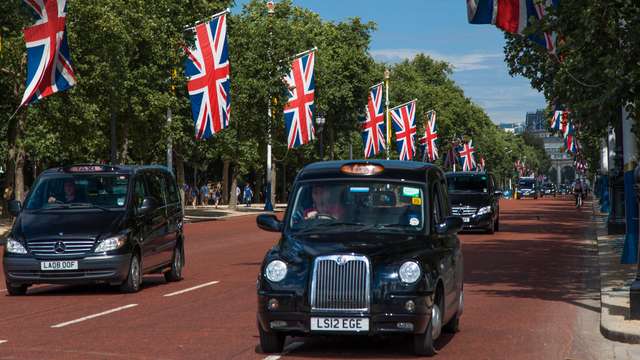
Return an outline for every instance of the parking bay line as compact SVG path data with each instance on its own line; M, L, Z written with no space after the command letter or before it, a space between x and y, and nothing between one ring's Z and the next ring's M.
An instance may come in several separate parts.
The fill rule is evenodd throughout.
M221 281L213 281L206 283L202 284L189 288L170 293L163 295L165 297L169 297L182 294L191 291L199 289L208 286L214 285L219 283Z
M81 318L57 324L51 326L51 328L59 328L84 321L103 316L130 308L138 306L138 304L130 304L123 306L112 309L99 313L91 315L86 316Z

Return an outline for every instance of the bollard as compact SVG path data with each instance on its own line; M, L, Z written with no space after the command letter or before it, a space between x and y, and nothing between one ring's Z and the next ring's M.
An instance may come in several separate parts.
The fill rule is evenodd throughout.
M636 320L640 320L640 262L639 260L636 274L636 278L631 285L630 290L630 319ZM636 201L636 207L640 201L640 164L635 168L634 175L635 179ZM637 257L640 259L640 249Z

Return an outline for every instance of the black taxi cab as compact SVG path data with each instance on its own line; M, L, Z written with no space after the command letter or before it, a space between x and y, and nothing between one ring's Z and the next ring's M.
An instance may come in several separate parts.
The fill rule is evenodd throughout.
M362 335L403 334L413 337L415 352L420 355L435 355L434 341L440 336L442 330L457 331L463 310L463 259L457 232L462 228L462 218L451 215L444 173L435 165L419 162L389 161L329 161L310 164L301 170L295 180L283 221L272 214L262 214L257 219L258 227L268 231L281 232L280 240L265 256L257 282L258 308L257 314L261 348L265 352L281 352L287 335Z
M4 247L3 266L8 295L24 295L30 285L41 283L66 284L91 283L103 283L118 285L123 292L136 292L140 289L143 273L163 273L167 281L181 281L184 257L183 212L176 182L171 172L164 166L77 165L46 170L38 177L24 202L15 201L9 202L9 209L16 219Z

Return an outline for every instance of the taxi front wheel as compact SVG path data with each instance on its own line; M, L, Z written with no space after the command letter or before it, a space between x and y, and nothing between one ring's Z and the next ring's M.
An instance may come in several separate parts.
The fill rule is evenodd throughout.
M260 341L260 346L263 353L279 353L283 351L284 345L286 339L286 335L280 333L274 332L267 332L263 330L261 325L260 325L258 321L258 325Z

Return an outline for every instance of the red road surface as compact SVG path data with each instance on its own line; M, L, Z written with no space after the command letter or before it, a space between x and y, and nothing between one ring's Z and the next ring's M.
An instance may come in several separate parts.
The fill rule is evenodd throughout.
M268 356L260 353L255 320L256 303L255 282L264 253L276 240L278 235L257 230L254 215L187 225L185 280L167 285L160 276L147 276L141 293L124 295L107 286L41 286L30 289L27 297L9 297L0 292L0 358L35 359L262 359ZM436 359L601 359L602 353L597 318L597 275L592 243L584 240L591 236L588 210L576 211L569 200L540 199L501 202L501 232L493 234L461 234L465 262L465 309L459 334L442 336L437 344L440 350ZM327 338L290 338L283 358L413 358L409 339L354 337ZM51 326L130 304L137 306L59 328ZM218 283L170 297L163 295L213 281Z

